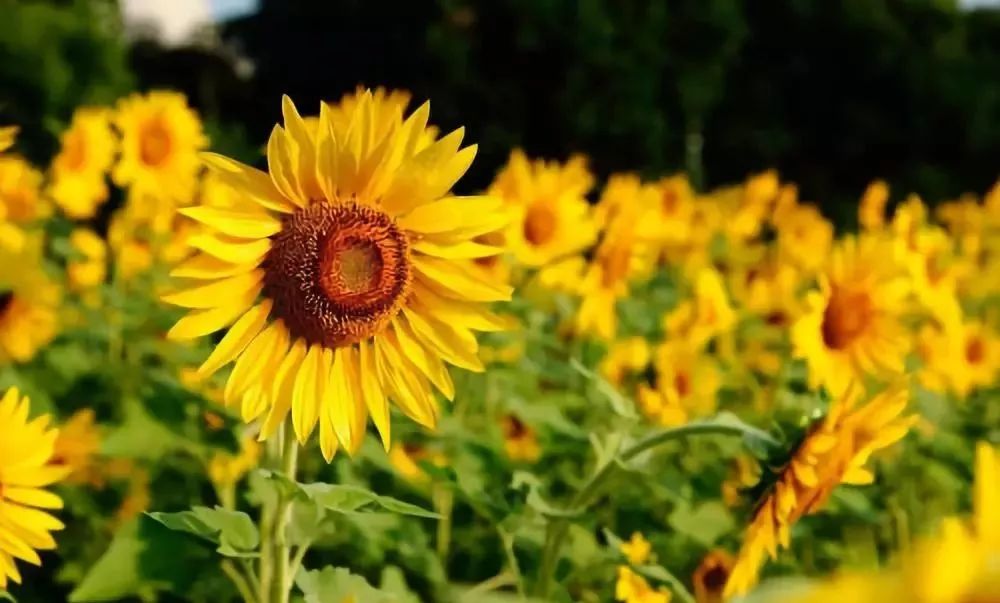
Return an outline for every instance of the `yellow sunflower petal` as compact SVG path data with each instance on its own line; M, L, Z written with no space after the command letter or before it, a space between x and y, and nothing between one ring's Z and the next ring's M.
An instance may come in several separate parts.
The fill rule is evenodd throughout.
M238 357L263 328L271 311L272 303L269 299L253 307L237 320L216 346L210 355L198 369L197 374L202 378L208 377L220 368Z
M194 206L179 209L178 212L188 217L211 227L226 235L238 238L257 239L268 237L280 231L282 226L279 220L264 212L250 213L206 206Z
M255 270L248 273L237 275L212 283L202 285L175 293L162 296L164 302L183 307L201 309L217 307L222 302L231 296L245 297L249 291L253 290L259 293L264 273L260 270Z

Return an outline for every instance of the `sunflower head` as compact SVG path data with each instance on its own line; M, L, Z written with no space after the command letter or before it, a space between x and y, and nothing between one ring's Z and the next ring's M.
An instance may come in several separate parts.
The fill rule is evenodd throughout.
M30 223L46 217L50 212L50 207L41 195L42 173L20 156L9 154L0 156L0 216L13 223L22 224Z
M47 511L62 508L62 499L44 489L67 476L69 469L52 463L58 431L50 426L49 417L44 415L30 420L30 401L12 387L0 400L0 523L3 527L3 536L0 540L0 589L6 589L9 579L20 584L21 578L15 560L20 560L40 566L41 560L36 551L55 549L56 544L51 534L65 526Z
M192 197L200 164L197 153L208 144L197 114L189 107L183 93L156 91L144 95L134 94L121 100L117 106L114 122L121 135L121 148L120 157L112 175L116 184L125 187L133 187L144 196L162 197L176 203L188 204Z
M0 248L0 363L19 363L28 361L55 336L58 322L59 287L48 278L41 263L41 238L32 236L17 252Z
M93 216L99 204L107 199L108 193L105 176L113 161L116 146L115 138L111 129L109 111L103 108L86 107L76 110L68 129L62 134L60 151L53 160L51 168L52 183L49 192L56 203L70 218L85 219Z
M200 370L204 376L235 360L224 394L225 403L240 407L244 420L263 419L261 438L269 437L290 413L296 435L303 442L318 425L322 452L329 460L341 444L353 453L360 446L369 414L389 445L388 401L392 399L403 412L427 427L437 422L437 404L431 387L450 399L455 391L445 363L482 371L474 331L500 330L504 324L481 304L510 298L510 288L486 281L469 260L497 254L503 250L474 240L503 227L507 218L500 201L489 197L454 197L448 192L473 161L475 146L462 148L463 130L457 130L428 145L427 104L407 117L398 98L365 93L339 106L321 105L318 118L306 121L287 97L283 101L284 126L275 126L267 147L267 174L215 154L204 158L217 176L253 207L189 207L180 212L202 224L203 230L188 240L197 253L174 269L174 276L202 283L165 297L167 301L193 310L170 331L171 338L191 339L232 325Z
M538 161L530 162L521 151L514 151L507 166L498 175L489 190L490 194L502 199L509 206L513 216L506 234L508 244L517 261L528 266L540 267L579 252L594 242L597 232L590 205L585 196L593 185L593 177L587 168L585 159L577 155L565 163Z
M732 555L723 550L716 549L709 552L701 561L693 574L692 579L697 603L723 603L723 591L735 561Z
M806 311L793 325L792 336L795 355L805 359L809 369L810 383L816 387L823 385L835 396L843 394L850 382L863 380L867 375L886 376L901 373L908 340L897 318L905 307L910 288L891 252L881 240L863 236L862 240L847 238L835 249L820 279L820 289L808 294Z

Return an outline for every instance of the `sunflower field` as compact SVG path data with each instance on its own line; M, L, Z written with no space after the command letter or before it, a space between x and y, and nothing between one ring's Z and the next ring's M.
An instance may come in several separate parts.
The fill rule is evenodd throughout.
M540 159L515 148L490 184L473 196L452 192L477 158L476 140L437 126L429 103L402 90L361 88L340 98L307 107L286 96L273 103L277 124L249 164L219 152L185 95L165 89L129 94L108 105L79 106L58 134L59 150L46 166L19 154L18 123L0 129L0 598L19 602L470 603L771 603L855 602L984 603L1000 600L1000 187L952 199L929 199L875 181L857 192L856 220L837 226L775 170L749 174L742 182L704 190L682 172L653 179L627 171L596 177L586 155Z

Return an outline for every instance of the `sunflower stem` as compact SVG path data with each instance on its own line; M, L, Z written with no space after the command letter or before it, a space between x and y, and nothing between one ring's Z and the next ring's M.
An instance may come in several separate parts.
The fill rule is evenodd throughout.
M620 465L662 444L695 435L716 435L745 436L748 430L743 426L706 422L689 424L675 428L658 431L638 441L620 452L617 457L618 462L611 460L601 465L571 499L568 514L572 514L585 511L594 501L607 480ZM551 518L547 525L535 593L544 600L549 597L561 550L568 531L569 523L565 518Z
M290 497L280 493L273 527L272 542L273 554L271 559L272 569L271 587L269 603L288 603L292 584L290 549L287 539L287 527L291 519L293 502ZM288 479L295 481L297 468L298 446L294 433L287 419L281 429L281 471Z

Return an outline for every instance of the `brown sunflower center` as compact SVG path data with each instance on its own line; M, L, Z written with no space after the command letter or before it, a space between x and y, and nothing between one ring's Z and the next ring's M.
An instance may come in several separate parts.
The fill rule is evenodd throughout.
M77 130L73 130L68 133L64 142L63 158L65 167L72 171L81 171L86 165L87 157L85 140L83 134Z
M627 275L630 262L630 248L626 245L615 245L609 252L602 257L601 262L603 270L602 273L602 284L606 287L610 287L616 283L625 279Z
M720 593L725 586L729 576L729 572L726 567L719 565L715 565L708 570L704 575L703 582L706 590L710 593Z
M691 391L691 381L689 375L684 371L676 371L674 378L674 387L678 395L682 398L686 398Z
M660 198L662 213L666 215L673 215L677 212L680 201L680 197L675 189L669 187L663 190Z
M157 166L163 163L170 154L172 146L171 134L165 125L161 120L157 119L148 123L144 126L140 136L140 159L145 165Z
M965 354L967 362L971 364L979 364L984 360L986 353L984 341L980 337L976 337L967 342L965 349Z
M0 318L4 318L3 317L14 301L14 297L13 292L9 291L0 292Z
M557 223L557 218L553 209L549 204L542 202L534 204L529 208L523 225L524 237L527 242L533 245L543 245L551 240L555 234Z
M284 321L292 335L313 344L338 347L358 342L376 333L397 313L408 291L411 276L408 239L389 216L379 210L351 202L334 205L324 200L317 201L285 218L282 230L272 238L272 247L264 261L264 295L273 300L275 314Z
M821 328L823 340L826 346L835 350L843 349L856 340L869 326L873 317L872 301L868 294L861 292L834 291L824 312Z

